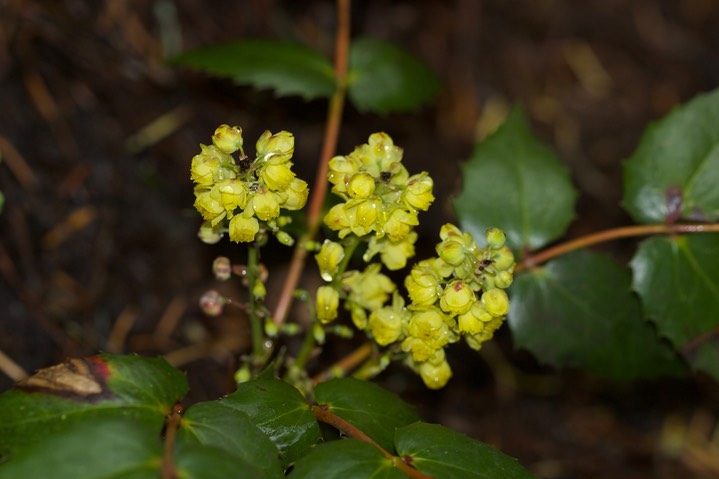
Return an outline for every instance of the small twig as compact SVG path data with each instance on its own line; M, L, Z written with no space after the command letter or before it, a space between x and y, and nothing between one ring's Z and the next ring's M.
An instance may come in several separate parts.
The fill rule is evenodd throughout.
M4 136L0 135L0 155L18 181L25 190L32 192L36 190L39 185L39 181L28 164L19 152Z
M128 306L123 309L114 322L107 341L107 351L113 353L118 353L122 352L126 339L131 329L138 317L137 309L131 306Z
M293 300L293 295L304 267L308 252L305 248L305 244L316 236L321 220L322 207L326 196L328 163L336 150L341 122L346 90L346 82L350 36L350 0L338 0L338 15L337 36L335 54L335 74L337 85L335 92L330 101L322 151L308 209L308 230L296 244L290 266L273 317L275 324L280 325L285 322Z
M431 477L412 467L402 459L392 454L358 428L342 418L329 411L327 406L319 405L312 405L311 409L317 420L325 423L334 427L346 435L353 438L370 444L379 450L385 458L390 459L395 467L412 479L431 479Z
M0 349L0 370L7 376L15 382L17 382L27 378L29 376L27 372Z
M336 377L336 372L339 371L344 375L349 371L355 368L369 357L373 350L372 343L366 342L360 346L351 353L340 360L330 367L314 377L312 381L314 387L321 382Z
M603 231L572 240L527 256L518 264L515 271L518 272L536 266L556 257L570 252L596 244L616 239L657 234L702 233L719 232L719 224L698 224L660 224L627 226Z
M174 447L177 430L180 424L184 410L184 408L180 403L175 403L172 408L167 417L165 431L164 450L162 465L162 479L173 479L177 477L177 471L175 467L173 458L174 452Z

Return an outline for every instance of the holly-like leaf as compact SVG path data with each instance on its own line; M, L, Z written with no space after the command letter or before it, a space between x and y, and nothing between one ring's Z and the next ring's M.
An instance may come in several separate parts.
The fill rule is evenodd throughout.
M161 359L105 354L82 359L71 359L62 364L41 370L15 388L0 395L0 453L19 450L50 434L57 433L76 422L88 422L100 417L136 417L160 432L169 408L186 393L188 387L185 375Z
M178 432L178 447L186 446L186 450L192 449L196 444L200 444L225 450L228 453L236 456L246 463L253 465L256 470L251 477L274 478L284 477L279 461L279 452L277 448L263 432L256 426L252 422L247 414L229 407L220 401L198 403L188 408L182 419L181 426ZM182 453L177 457L185 457Z
M630 266L634 272L633 287L641 297L645 313L657 326L659 333L669 339L674 346L683 352L693 368L704 370L719 380L719 323L719 234L697 235L649 238L642 243Z
M363 38L354 40L350 47L348 79L348 95L353 104L361 111L370 111L382 114L413 110L432 99L437 93L441 86L438 76L422 63L405 51L393 45L376 39Z
M50 434L32 443L0 466L0 479L39 478L68 479L155 479L159 477L162 458L162 444L160 440L160 429L139 420L126 417L117 416L100 418L73 423L60 434Z
M279 450L281 454L280 460L285 467L291 464L298 458L306 454L309 450L320 438L319 427L314 415L298 390L289 384L278 379L261 379L242 383L235 392L220 400L221 405L246 413L252 422L269 437Z
M638 223L654 223L686 219L715 221L719 219L719 130L719 88L711 93L700 95L685 105L677 108L664 118L647 128L636 151L625 164L624 174L625 192L623 206Z
M396 446L400 456L410 458L410 464L420 471L430 476L445 479L530 479L535 477L514 459L498 451L493 447L474 440L459 432L437 425L418 422L397 430Z
M174 461L178 472L175 477L186 479L216 479L239 478L267 479L277 477L274 473L263 467L258 457L255 461L250 462L243 459L237 454L233 454L225 448L194 444L180 444L175 450Z
M361 430L388 451L393 451L394 433L396 428L410 424L421 419L415 410L395 395L385 390L373 383L352 378L343 378L320 383L315 390L315 399L317 403L327 407L328 411L344 419Z
M567 169L557 160L556 156L533 136L521 111L515 108L496 132L476 146L472 158L462 166L463 186L461 193L453 202L462 227L466 231L471 232L476 239L483 238L487 227L497 227L503 229L507 236L508 245L516 251L526 248L537 249L563 235L573 217L574 204L577 194L571 183Z
M384 457L378 449L367 443L352 439L343 439L318 445L306 456L298 460L288 477L292 479L312 479L316 478L331 479L407 479L405 475L392 465L391 460Z
M682 372L681 364L672 349L658 338L651 324L643 319L638 299L631 292L631 275L629 270L618 265L606 256L584 250L566 255L517 277L510 290L511 306L508 320L516 346L529 350L541 361L557 367L578 367L613 379L626 379Z
M183 53L174 59L174 63L195 68L218 77L230 78L236 83L242 85L251 85L259 89L273 89L278 96L300 95L307 100L331 96L336 88L334 71L330 62L320 53L301 44L277 41L249 39L224 44L212 45Z

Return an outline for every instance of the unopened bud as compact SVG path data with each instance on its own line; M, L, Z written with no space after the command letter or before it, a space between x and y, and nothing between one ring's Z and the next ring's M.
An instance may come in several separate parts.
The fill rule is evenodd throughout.
M248 366L245 365L236 371L234 377L236 383L241 384L247 382L251 379L251 373Z
M501 248L505 244L506 238L505 234L502 230L498 228L493 227L486 230L486 239L489 247L493 249Z
M294 243L294 239L291 235L284 231L279 231L276 233L276 237L280 243L286 246L292 246Z
M213 262L212 268L214 276L217 280L224 281L229 279L231 275L232 271L232 266L229 258L222 256L218 256Z
M223 124L216 129L212 138L213 144L225 153L230 154L242 149L243 143L242 132L241 128L237 126L231 127L227 124Z
M215 290L210 290L203 294L200 299L199 304L202 310L206 315L214 317L221 315L227 300Z
M255 282L252 289L252 293L257 299L262 300L265 298L266 294L266 288L264 284L261 280L257 279Z
M265 334L269 337L276 337L279 331L278 326L271 320L273 319L267 319L265 322L264 326Z

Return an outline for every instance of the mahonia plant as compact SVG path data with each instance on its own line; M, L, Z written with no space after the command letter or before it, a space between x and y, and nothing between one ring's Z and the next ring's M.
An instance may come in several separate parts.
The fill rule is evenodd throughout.
M449 223L442 227L435 257L416 263L404 280L407 297L403 296L395 283L381 271L383 267L391 271L403 269L414 255L419 211L426 211L434 200L432 179L426 171L411 176L402 163L403 152L386 133L376 133L347 156L337 155L329 161L328 181L332 184L332 192L342 200L330 209L324 219L325 226L337 233L338 241L327 239L320 245L312 242L304 246L316 250L315 258L325 284L317 288L313 309L315 322L311 333L317 343L324 343L327 328L344 337L350 336L346 327L331 325L339 316L340 304L347 310L355 327L366 334L383 353L371 373L376 374L392 360L401 360L419 374L428 388L442 388L453 375L445 355L445 346L463 339L476 351L502 324L509 310L509 300L505 290L512 282L515 263L512 251L506 246L504 232L494 227L486 232L487 247L480 248L470 234ZM308 192L307 183L297 178L291 169L294 140L289 132L264 133L256 143L256 160L250 161L243 152L241 128L222 125L214 132L212 146L201 145L201 152L192 159L191 177L195 183L195 206L205 220L200 229L200 238L209 243L217 242L225 231L236 242L261 242L270 231L283 243L290 245L294 240L281 229L289 221L280 215L281 209L296 210L304 207ZM362 257L367 266L361 270L347 270L349 259L361 244L366 245ZM239 158L236 162L232 154L239 151Z

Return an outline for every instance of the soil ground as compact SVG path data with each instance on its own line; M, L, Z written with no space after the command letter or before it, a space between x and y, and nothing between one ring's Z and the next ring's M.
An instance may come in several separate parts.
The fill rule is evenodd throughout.
M334 3L327 1L284 1L204 2L197 0L108 0L104 2L3 0L0 4L0 189L6 198L0 224L0 350L28 371L54 364L65 357L107 351L168 354L190 372L194 400L216 397L228 390L235 358L248 346L245 319L236 315L208 321L196 307L200 294L215 285L208 267L215 256L225 253L240 263L243 249L224 243L210 247L197 241L198 215L194 212L188 162L219 123L240 124L250 139L267 129L292 131L298 140L295 158L301 177L311 178L322 139L325 103L283 98L166 65L165 58L184 50L245 37L278 38L303 41L330 55L333 47ZM437 71L446 86L434 105L412 114L378 116L347 109L338 152L348 152L374 131L387 131L403 148L413 170L425 169L435 177L438 200L420 229L422 252L431 252L439 225L452 220L450 198L460 187L459 164L471 154L473 142L496 126L498 117L512 104L522 104L539 136L570 169L581 196L569 237L629 223L621 208L621 161L631 154L647 122L665 115L673 106L719 85L719 2L712 0L515 0L395 1L371 0L353 6L353 34L378 37L402 45ZM424 416L496 445L543 478L719 478L719 446L716 435L719 389L704 376L619 384L574 371L549 371L512 346L509 332L503 329L495 343L480 356L461 349L452 355L456 378L443 391L427 392L412 374L393 367L380 381L418 407ZM272 251L270 287L282 279L287 250ZM626 242L605 247L624 260L633 244ZM0 373L0 391L9 388L13 381Z

